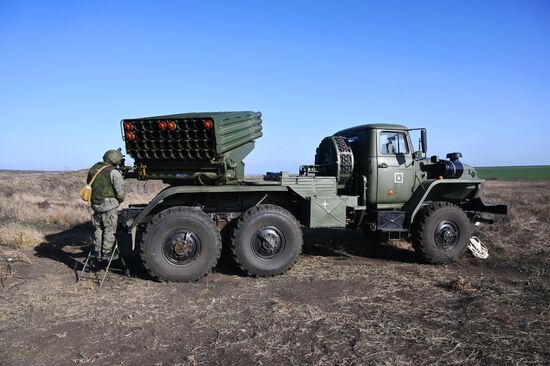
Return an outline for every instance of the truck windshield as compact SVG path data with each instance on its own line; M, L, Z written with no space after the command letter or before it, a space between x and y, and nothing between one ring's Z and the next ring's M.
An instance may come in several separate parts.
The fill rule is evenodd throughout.
M406 137L405 133L401 132L396 132L384 131L380 133L380 153L384 155L408 154L408 147L406 141Z

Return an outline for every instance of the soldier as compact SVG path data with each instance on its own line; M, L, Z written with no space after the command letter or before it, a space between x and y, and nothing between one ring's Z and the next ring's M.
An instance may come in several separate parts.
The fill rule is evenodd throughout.
M120 150L108 150L103 157L103 162L96 163L90 170L88 174L87 183L100 171L93 182L92 187L91 207L93 211L92 220L95 230L95 238L94 249L92 252L92 257L99 260L108 260L111 256L115 241L115 235L117 226L118 214L118 207L125 197L123 176L117 167L122 160L123 156Z

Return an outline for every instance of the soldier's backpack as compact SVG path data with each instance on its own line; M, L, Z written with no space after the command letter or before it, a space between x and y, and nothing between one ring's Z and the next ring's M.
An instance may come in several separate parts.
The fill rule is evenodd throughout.
M109 166L107 165L102 167L101 167L92 178L89 183L86 184L80 191L80 196L82 200L89 203L91 201L92 191L92 185L97 176L106 168Z

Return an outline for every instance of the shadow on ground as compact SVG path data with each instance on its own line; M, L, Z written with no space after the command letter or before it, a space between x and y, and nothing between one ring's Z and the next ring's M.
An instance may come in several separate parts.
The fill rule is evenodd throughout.
M50 234L45 236L45 241L35 247L35 255L39 257L48 258L63 263L71 269L76 271L81 269L85 261L89 251L93 248L93 233L94 229L90 221L59 232ZM124 259L126 263L131 276L146 279L151 279L135 254L131 250L131 242L130 235L125 233L117 233L117 239L121 255ZM113 261L112 267L116 269L121 267L120 261Z
M376 238L369 238L360 230L332 229L316 229L304 228L304 243L303 254L308 255L331 257L359 257L409 263L418 263L418 258L412 249L399 247L385 241L382 237Z
M63 263L72 268L76 263L77 259L81 259L86 257L88 251L91 247L93 231L92 223L84 223L73 227L69 229L61 231L57 233L49 234L45 236L45 241L39 244L35 249L36 255L40 257L46 257Z
M342 260L359 257L409 263L416 263L418 260L413 250L392 245L385 242L366 237L360 230L326 229L315 229L303 228L304 238L303 255L329 257ZM88 253L92 249L93 237L93 226L88 222L57 233L46 235L44 242L35 247L36 256L48 258L63 263L68 267L74 270L80 269ZM119 231L117 238L121 252L128 266L132 276L147 279L151 279L142 264L137 250L132 252L130 235ZM227 232L222 230L222 236L224 244L220 260L214 271L226 275L244 275L233 260L227 243L229 238Z

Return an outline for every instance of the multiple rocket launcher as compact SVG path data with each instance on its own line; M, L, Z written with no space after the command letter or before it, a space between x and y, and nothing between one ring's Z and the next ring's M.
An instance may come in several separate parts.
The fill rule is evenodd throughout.
M190 113L121 120L121 126L127 152L135 161L134 168L126 173L126 177L134 177L140 179L159 179L172 184L222 184L233 183L244 178L244 166L243 159L254 149L254 141L262 135L261 112L216 112L214 113Z
M164 160L169 159L191 161L196 160L213 159L216 155L213 126L213 122L209 119L191 119L169 120L158 119L160 120L145 120L137 122L126 121L123 123L124 135L128 153L133 156L135 160L143 161Z

